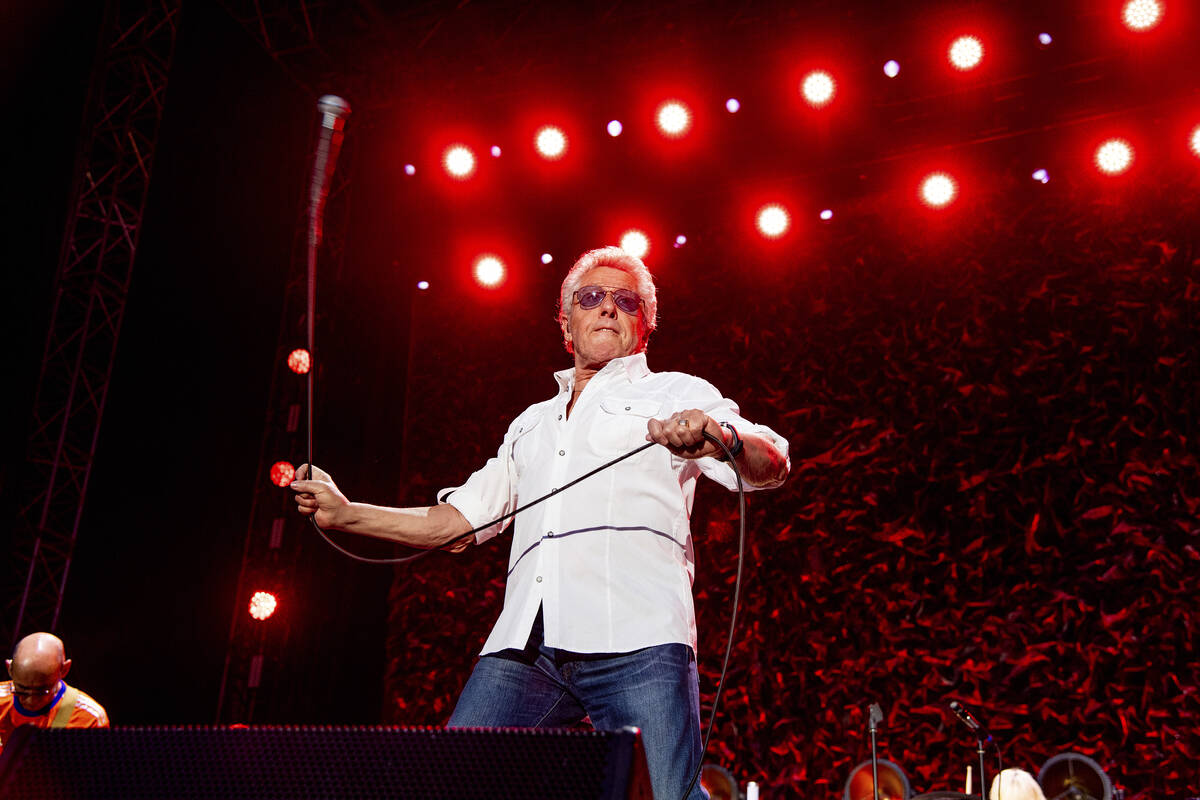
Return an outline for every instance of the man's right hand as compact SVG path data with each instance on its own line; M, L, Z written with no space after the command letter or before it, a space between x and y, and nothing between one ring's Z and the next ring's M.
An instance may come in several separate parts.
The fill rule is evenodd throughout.
M316 523L322 528L339 529L339 523L350 502L335 485L330 475L319 468L313 467L310 476L308 464L303 464L296 471L296 479L289 486L296 493L295 497L300 513L306 516L315 516Z

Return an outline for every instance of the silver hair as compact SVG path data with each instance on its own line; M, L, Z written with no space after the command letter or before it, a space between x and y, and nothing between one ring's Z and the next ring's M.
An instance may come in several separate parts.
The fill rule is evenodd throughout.
M574 294L580 287L583 275L595 267L608 267L626 272L635 278L638 293L644 302L642 315L643 331L638 344L637 352L645 351L650 333L657 327L657 306L656 289L652 275L642 260L615 246L608 246L588 251L580 256L568 272L562 284L558 306L558 320L564 336L564 343L569 353L574 351L566 338L569 317L574 305Z

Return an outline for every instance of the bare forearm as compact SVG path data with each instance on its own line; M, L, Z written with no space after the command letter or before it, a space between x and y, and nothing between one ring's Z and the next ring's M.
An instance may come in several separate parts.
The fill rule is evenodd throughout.
M788 471L786 461L772 443L757 434L746 434L741 436L744 446L743 451L736 457L736 463L744 481L753 486L761 488L771 488L781 485L787 477Z
M454 506L446 504L431 507L413 508L384 507L350 501L338 514L333 527L343 531L397 542L417 548L430 549L444 546L471 529L471 525Z

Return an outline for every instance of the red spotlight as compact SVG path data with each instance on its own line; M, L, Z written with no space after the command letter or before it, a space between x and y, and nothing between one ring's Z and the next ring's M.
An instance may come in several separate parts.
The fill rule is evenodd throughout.
M765 238L776 239L786 233L790 226L790 215L782 205L772 203L762 206L756 214L756 227Z
M465 180L473 175L476 167L476 159L474 154L466 145L457 144L449 147L443 153L443 166L447 173L456 180Z
M961 71L968 71L978 66L982 60L984 53L983 45L980 39L974 36L961 36L954 40L949 49L948 56L952 66Z
M486 288L496 288L503 282L506 276L506 268L502 260L494 254L484 254L477 258L473 266L473 272L476 282Z
M692 121L692 114L687 105L676 99L662 103L658 108L655 116L656 124L662 134L670 138L679 138L687 134L691 127Z
M295 469L294 465L286 461L279 461L272 465L270 469L270 479L273 484L281 487L285 487L291 484L294 479L295 473Z
M1129 169L1133 160L1133 151L1131 145L1123 139L1111 139L1102 143L1095 152L1094 160L1097 167L1102 173L1109 175L1117 175L1123 173Z
M650 248L650 240L646 233L638 229L629 229L622 234L619 241L620 248L631 255L644 260Z
M807 74L802 83L802 93L808 103L812 106L818 108L825 106L831 101L835 93L836 83L828 72L817 70Z
M563 156L567 148L567 138L565 134L560 128L548 125L539 129L535 136L535 146L540 155L547 160L557 160Z
M1190 149L1194 155L1200 156L1200 124L1192 130L1190 138Z
M278 604L277 598L271 592L261 591L256 591L252 596L249 605L249 613L252 618L261 621L265 620L271 616L276 611Z
M302 375L308 373L311 368L311 355L306 349L301 348L293 350L288 356L287 361L288 366L294 373Z
M951 176L945 173L939 172L928 175L923 181L920 190L920 196L923 203L932 208L942 208L950 204L957 196L957 184Z
M1146 31L1156 26L1162 18L1163 6L1158 0L1130 0L1124 4L1122 12L1122 20L1126 27L1136 32Z

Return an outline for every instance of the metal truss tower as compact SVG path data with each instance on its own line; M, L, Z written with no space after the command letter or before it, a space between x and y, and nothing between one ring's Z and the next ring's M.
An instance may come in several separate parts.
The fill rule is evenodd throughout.
M26 487L14 532L14 590L19 581L22 589L5 596L11 641L32 630L56 629L91 470L138 243L182 0L109 0L105 15L75 162L70 206L55 278L53 308L36 391L25 466Z

